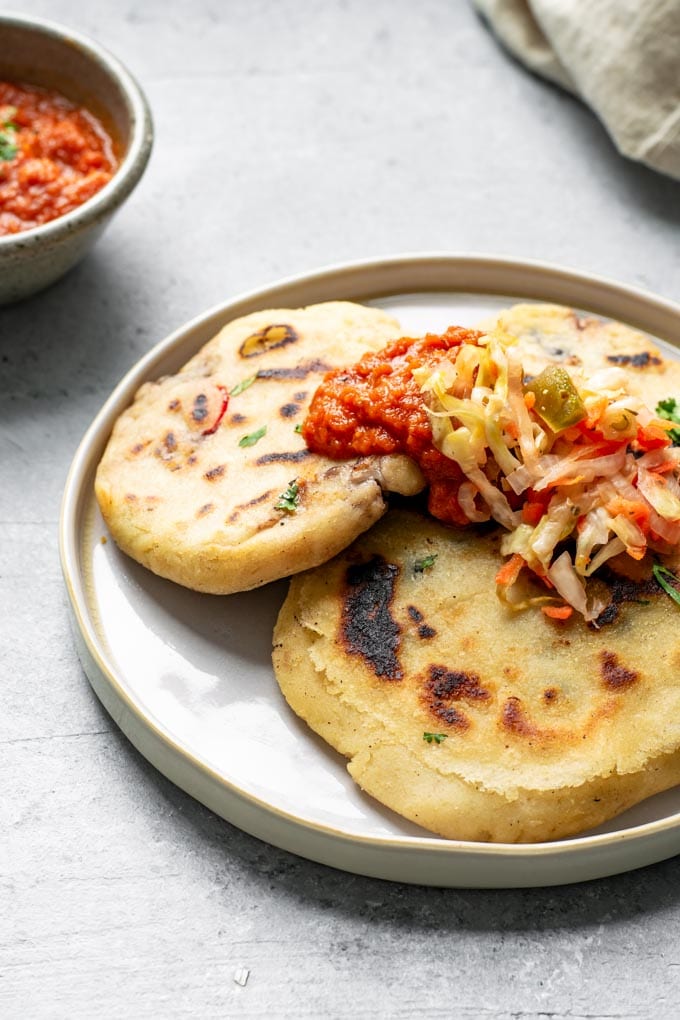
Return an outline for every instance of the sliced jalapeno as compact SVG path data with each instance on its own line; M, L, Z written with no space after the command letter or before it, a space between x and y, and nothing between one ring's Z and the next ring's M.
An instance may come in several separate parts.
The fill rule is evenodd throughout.
M583 420L587 414L584 404L568 372L561 366L549 365L525 386L525 392L532 392L536 398L533 409L554 432L559 432Z

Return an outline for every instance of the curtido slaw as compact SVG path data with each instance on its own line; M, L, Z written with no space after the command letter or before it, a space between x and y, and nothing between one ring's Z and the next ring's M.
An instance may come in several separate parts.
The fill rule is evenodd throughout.
M626 371L615 367L603 369L584 382L558 365L550 365L534 378L526 380L515 338L498 328L473 342L462 344L436 365L415 369L414 375L425 397L435 447L458 464L465 477L458 490L458 502L469 522L498 521L506 530L500 552L509 557L496 576L498 595L514 610L538 604L547 616L567 620L574 611L595 622L608 603L586 589L586 582L605 562L622 553L639 562L649 553L668 556L680 547L680 447L672 446L670 422L658 417L638 398L628 392ZM529 578L542 582L543 592L524 582Z

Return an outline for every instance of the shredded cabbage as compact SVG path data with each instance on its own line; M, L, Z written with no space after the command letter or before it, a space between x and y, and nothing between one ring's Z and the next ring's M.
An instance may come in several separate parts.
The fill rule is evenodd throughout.
M605 606L589 602L585 581L608 560L623 553L638 561L650 550L663 553L680 543L680 448L670 446L669 423L655 416L640 399L627 392L627 374L620 368L604 369L585 382L574 377L564 381L575 388L582 419L563 428L554 420L549 424L534 407L537 393L524 383L524 374L514 338L496 329L480 339L449 350L438 366L417 369L414 373L424 395L436 448L458 464L464 476L457 493L458 504L469 522L498 521L507 531L500 550L545 583L552 594L524 598L516 587L519 570L499 571L498 594L513 609L561 599L588 620L595 620Z

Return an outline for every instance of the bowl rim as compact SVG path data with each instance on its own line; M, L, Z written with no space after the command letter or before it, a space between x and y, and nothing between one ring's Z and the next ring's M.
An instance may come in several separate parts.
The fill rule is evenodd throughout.
M124 156L109 182L93 196L74 209L46 223L11 234L0 236L0 254L10 249L14 250L33 246L42 241L55 242L79 229L86 228L114 212L130 194L143 174L150 156L153 143L153 122L149 103L140 85L119 59L95 40L68 26L49 20L12 11L1 11L0 16L0 28L9 27L35 32L67 45L75 45L89 59L100 67L120 88L130 112L131 134Z

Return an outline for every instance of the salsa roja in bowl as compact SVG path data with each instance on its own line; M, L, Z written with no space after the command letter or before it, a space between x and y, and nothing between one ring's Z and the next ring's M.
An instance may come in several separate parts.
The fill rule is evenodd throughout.
M0 81L0 237L40 226L67 213L83 204L110 181L118 166L113 140L99 120L84 107L79 107L58 92L16 82Z
M0 304L21 299L51 284L80 260L139 181L148 161L152 145L152 124L148 105L140 88L124 67L98 44L66 28L42 20L14 15L0 15Z

